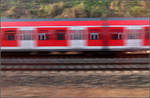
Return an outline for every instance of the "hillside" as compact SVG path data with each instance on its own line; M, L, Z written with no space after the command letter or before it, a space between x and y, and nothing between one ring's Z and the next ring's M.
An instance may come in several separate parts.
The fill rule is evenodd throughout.
M69 18L88 17L146 17L148 16L149 8L149 0L1 0L1 4L0 9L1 17L20 18Z

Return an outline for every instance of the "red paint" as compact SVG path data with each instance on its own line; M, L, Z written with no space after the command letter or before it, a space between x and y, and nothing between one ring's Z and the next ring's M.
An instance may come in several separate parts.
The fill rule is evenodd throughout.
M87 44L85 45L90 46L102 46L101 33L101 27L88 27L88 38L86 42ZM98 32L99 36L98 34L99 39L97 40L90 40L90 33L92 32Z
M1 29L1 45L2 47L17 47L18 46L18 41L16 35L18 31L17 30L16 28L3 28ZM6 34L5 31L12 30L16 32L11 32L11 33L14 33L15 34L15 40L7 40L6 37L5 37L6 35L5 35ZM10 33L10 32L9 33Z
M87 46L102 46L102 41L100 40L93 40L89 41L88 39Z
M125 39L124 35L125 37L124 32L124 28L122 27L110 27L109 29L110 35L109 42L109 46L124 46L125 44L125 40L124 37ZM113 40L112 38L113 32L121 32L122 36L122 39L120 40Z
M150 46L150 40L145 40L144 42L144 46Z
M124 40L109 40L109 46L124 46Z
M96 20L92 21L24 21L8 22L1 22L1 26L3 27L18 26L104 26L104 23L107 23L108 27L110 25L148 25L149 23L149 21L147 20L115 20L101 21Z

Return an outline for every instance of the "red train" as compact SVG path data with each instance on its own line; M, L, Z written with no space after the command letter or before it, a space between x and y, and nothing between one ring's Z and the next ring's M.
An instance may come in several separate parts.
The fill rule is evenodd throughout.
M116 51L137 50L146 50L149 48L150 36L150 32L149 18L108 18L104 20L105 19L97 18L72 18L70 19L2 19L1 22L1 50L4 51L73 51L99 51L107 49L106 50Z

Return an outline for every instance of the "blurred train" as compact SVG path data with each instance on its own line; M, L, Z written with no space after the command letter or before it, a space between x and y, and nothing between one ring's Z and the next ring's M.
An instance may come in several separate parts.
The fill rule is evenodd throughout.
M150 41L150 31L149 18L106 18L108 19L100 18L70 18L66 19L1 19L1 51L101 51L105 50L105 51L109 50L110 51L118 51L139 50L147 50L149 49Z

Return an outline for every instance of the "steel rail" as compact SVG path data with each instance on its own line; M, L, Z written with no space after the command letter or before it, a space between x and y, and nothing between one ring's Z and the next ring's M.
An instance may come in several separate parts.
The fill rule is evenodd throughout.
M74 64L82 64L80 63L84 64L82 63L87 64L97 64L95 63L100 64L148 64L149 62L149 58L73 58L75 59L71 58L70 59L68 58L63 58L65 59L61 58L7 58L9 59L5 58L2 58L1 61L2 65L7 64L50 64L48 63L53 64L71 64L69 63Z
M18 65L1 65L1 69L4 70L148 70L150 66L147 64L139 65L141 64L126 65L95 65L91 64L93 65L20 65L22 66Z
M148 97L56 97L59 98L150 98ZM2 97L5 98L35 98L33 97ZM55 98L53 97L43 97L46 98ZM34 97L37 98L44 98L42 97Z

